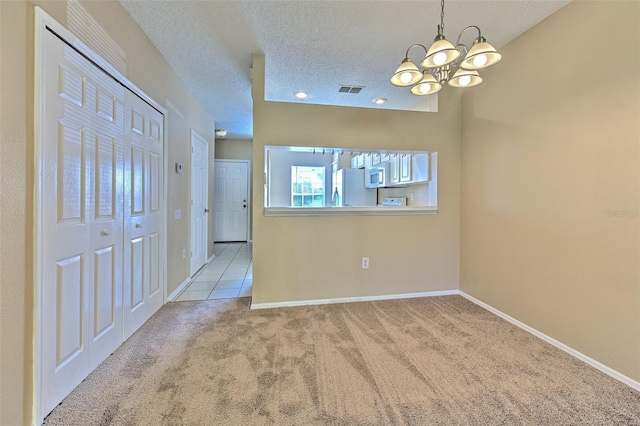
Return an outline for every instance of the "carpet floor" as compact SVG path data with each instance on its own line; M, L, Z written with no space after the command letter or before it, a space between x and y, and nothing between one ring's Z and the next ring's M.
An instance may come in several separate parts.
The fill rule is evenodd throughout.
M459 296L438 297L249 311L249 299L168 303L84 381L46 418L45 425L429 425L640 425L640 393L616 381Z

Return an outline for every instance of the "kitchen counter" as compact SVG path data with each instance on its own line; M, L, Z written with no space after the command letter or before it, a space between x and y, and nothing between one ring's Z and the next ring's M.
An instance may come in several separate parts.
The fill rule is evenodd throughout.
M431 206L403 206L399 207L393 206L364 206L360 207L264 207L264 216L303 216L346 215L356 216L361 215L426 215L438 213L438 208Z

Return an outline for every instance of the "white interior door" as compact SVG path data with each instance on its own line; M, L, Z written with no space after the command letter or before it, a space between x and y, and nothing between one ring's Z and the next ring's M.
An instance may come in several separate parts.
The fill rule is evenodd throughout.
M191 135L191 231L191 250L190 275L194 275L206 262L207 258L207 232L208 200L208 142L192 130Z
M162 244L163 214L161 208L163 204L163 115L134 94L127 91L125 95L124 180L124 287L123 295L124 303L124 336L125 340L157 311L164 303Z
M249 178L248 174L249 166L248 161L216 160L214 168L215 172L214 211L214 241L218 242L239 241L247 241L248 217L249 212L248 183Z
M44 36L45 55L42 65L43 125L41 176L42 201L40 216L42 222L41 261L41 336L42 408L47 414L81 381L122 343L123 192L121 181L123 168L124 88L47 30Z

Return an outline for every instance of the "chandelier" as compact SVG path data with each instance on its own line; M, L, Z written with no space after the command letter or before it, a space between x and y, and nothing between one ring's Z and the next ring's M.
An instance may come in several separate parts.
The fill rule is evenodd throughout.
M441 20L436 37L429 49L421 44L414 44L408 48L404 59L393 75L390 80L391 84L401 87L413 86L410 93L420 96L427 95L438 92L446 82L453 87L471 87L479 84L483 81L477 70L486 68L500 61L503 56L482 37L480 29L474 24L463 29L458 36L455 46L447 41L444 35L444 0L441 0ZM425 52L425 57L419 65L423 68L423 72L409 59L409 52L415 47L421 47ZM465 44L460 43L460 39L465 31L476 29L479 36L473 41L473 45L469 50Z

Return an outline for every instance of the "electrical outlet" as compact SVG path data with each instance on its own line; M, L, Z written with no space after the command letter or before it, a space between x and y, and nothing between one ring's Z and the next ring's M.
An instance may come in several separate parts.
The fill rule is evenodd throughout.
M186 249L183 248L182 253L182 258L185 259L186 259Z
M369 258L367 257L363 257L362 260L362 269L369 269Z

